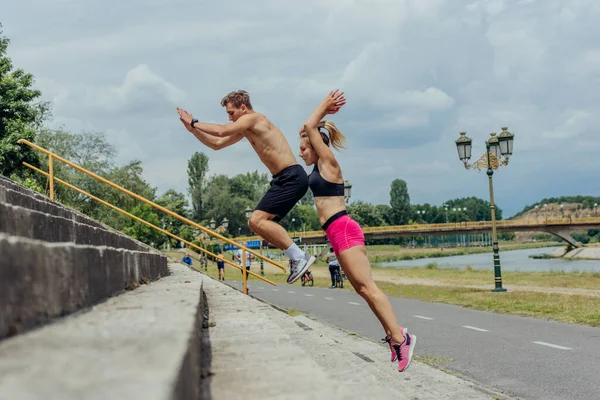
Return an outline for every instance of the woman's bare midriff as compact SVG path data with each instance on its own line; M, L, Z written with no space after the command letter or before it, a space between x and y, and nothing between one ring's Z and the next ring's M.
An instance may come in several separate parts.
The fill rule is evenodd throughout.
M335 214L346 209L344 197L342 196L330 197L315 197L315 203L319 217L320 223L322 227L328 219Z

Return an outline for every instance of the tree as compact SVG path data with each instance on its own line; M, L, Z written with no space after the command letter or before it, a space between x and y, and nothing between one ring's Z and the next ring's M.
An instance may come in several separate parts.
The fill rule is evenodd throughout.
M22 69L13 70L13 64L7 54L9 39L3 36L0 24L0 174L10 176L15 173L23 177L30 173L24 171L21 163L25 161L35 166L39 166L39 156L36 151L27 146L16 144L21 138L33 141L37 130L49 115L49 103L38 101L42 91L33 89L34 81L33 75L25 73Z
M445 202L448 208L448 221L451 222L479 221L485 220L487 221L491 220L491 214L489 201L477 198L472 196L467 198L458 198ZM496 205L496 220L502 220L503 214L502 210Z
M208 156L201 152L195 152L188 162L188 169L187 171L188 175L189 193L192 200L192 207L193 213L192 218L196 221L201 221L204 216L203 191L205 190L207 174L209 169L208 164L209 160Z
M129 219L130 223L123 228L123 233L146 244L157 246L162 243L163 234L160 232L140 222ZM149 205L140 203L128 212L156 226L160 226L160 220L153 207Z
M37 144L70 161L98 175L106 175L114 166L114 159L116 155L116 148L108 142L103 132L94 132L72 133L62 129L53 130L47 129L42 129L37 136L36 140ZM55 176L64 180L84 190L88 191L95 187L105 186L86 174L80 172L65 164L55 161L53 164ZM79 209L81 204L89 201L87 197L61 185L55 185L55 199L69 206ZM48 171L48 157L42 157L41 169Z
M348 206L348 212L351 217L358 223L362 226L367 227L380 226L385 224L385 220L376 207L369 203L358 201L356 201L352 203L352 205Z
M391 222L395 225L402 225L407 224L411 216L410 203L410 198L406 182L400 179L395 179L391 184L390 196L391 216Z
M303 205L307 205L314 206L315 202L313 192L312 194L312 190L309 189L299 202L299 204Z
M308 231L313 230L318 230L322 229L317 211L312 205L298 203L292 209L279 223L289 232L296 231L301 231L304 229Z
M169 189L161 196L156 201L157 204L177 214L186 218L189 216L189 206L184 194L171 189ZM193 236L187 224L184 223L180 220L159 211L160 215L161 224L165 226L169 232L186 240L188 240L190 235Z

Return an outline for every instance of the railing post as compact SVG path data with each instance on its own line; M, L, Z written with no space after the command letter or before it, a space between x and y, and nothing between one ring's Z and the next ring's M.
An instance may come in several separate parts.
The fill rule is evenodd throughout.
M260 261L260 272L261 276L264 276L264 263L262 259Z
M53 156L49 155L48 161L49 165L49 176L50 174L49 180L49 184L50 200L53 201L54 199L54 181L53 160Z
M243 284L243 293L247 295L248 294L247 285L247 268L246 270L247 255L245 250L242 250L242 264Z

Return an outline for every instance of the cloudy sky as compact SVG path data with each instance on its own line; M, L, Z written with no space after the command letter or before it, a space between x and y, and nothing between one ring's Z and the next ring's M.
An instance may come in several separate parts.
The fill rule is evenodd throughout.
M282 129L297 152L297 129L330 88L340 88L347 92L348 106L333 119L349 139L349 149L339 154L345 176L353 185L353 199L388 204L390 183L396 177L407 181L412 202L439 204L449 198L468 196L488 197L487 176L482 172L466 171L458 159L454 141L464 129L474 140L474 160L483 152L488 133L506 126L515 134L514 157L495 176L496 201L508 216L543 197L580 194L600 196L599 174L600 76L600 2L592 0L309 0L300 1L262 0L233 2L161 0L130 0L111 4L98 0L22 0L3 3L0 14L4 32L11 40L9 54L16 66L34 74L45 98L53 103L53 127L63 126L72 131L85 130L104 131L119 150L119 163L136 158L143 161L146 179L162 192L169 188L187 190L186 164L193 152L204 151L210 158L210 172L232 175L253 170L268 172L245 140L218 153L204 147L181 126L174 108L181 106L203 121L227 123L227 115L218 102L230 90L248 89L255 109L265 114Z

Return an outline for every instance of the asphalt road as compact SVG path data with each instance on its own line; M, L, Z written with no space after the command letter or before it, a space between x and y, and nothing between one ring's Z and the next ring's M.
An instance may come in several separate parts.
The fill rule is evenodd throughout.
M526 399L600 399L600 328L562 323L540 319L498 314L468 309L456 306L391 297L391 301L400 325L405 326L418 337L415 354L442 360L441 367L467 379L515 398ZM280 306L304 311L315 318L377 341L385 336L379 323L364 300L354 292L344 290L303 287L299 284L271 286L267 284L250 282L249 289L251 295ZM233 286L241 288L241 281L227 281Z

